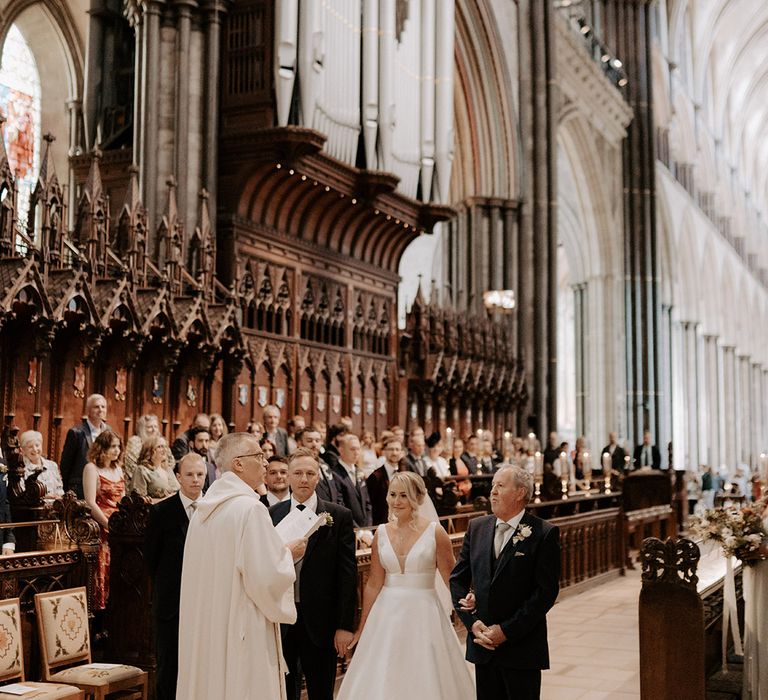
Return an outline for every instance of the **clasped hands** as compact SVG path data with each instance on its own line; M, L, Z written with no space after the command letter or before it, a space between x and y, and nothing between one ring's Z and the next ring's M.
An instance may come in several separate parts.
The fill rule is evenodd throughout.
M480 620L476 620L472 625L471 630L474 636L474 643L482 647L492 651L506 640L506 636L501 629L500 625L496 624L488 626ZM474 612L476 605L476 598L474 592L470 591L467 596L459 600L460 610L468 612Z

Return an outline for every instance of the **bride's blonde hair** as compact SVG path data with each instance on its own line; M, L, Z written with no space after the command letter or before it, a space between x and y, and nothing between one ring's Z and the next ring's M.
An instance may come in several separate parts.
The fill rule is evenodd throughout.
M424 482L421 476L414 472L403 471L395 473L390 480L389 488L396 486L402 486L405 491L406 497L412 509L414 521L416 518L420 507L427 495L427 490Z

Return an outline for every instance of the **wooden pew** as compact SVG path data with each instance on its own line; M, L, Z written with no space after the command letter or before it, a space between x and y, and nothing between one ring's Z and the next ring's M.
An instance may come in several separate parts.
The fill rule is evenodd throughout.
M698 545L690 540L669 538L664 542L656 538L648 538L643 542L640 560L642 564L642 588L639 601L640 682L642 700L704 700L706 693L706 679L721 663L724 558L720 557L722 572L712 566L718 561L707 562L707 570L700 569L701 552ZM741 597L741 569L736 571L737 598Z
M624 514L624 526L627 555L626 568L635 568L631 558L631 552L640 550L643 540L648 537L664 539L676 535L677 521L672 502L672 487L669 473L658 470L642 469L631 473L624 477L622 485L622 499Z

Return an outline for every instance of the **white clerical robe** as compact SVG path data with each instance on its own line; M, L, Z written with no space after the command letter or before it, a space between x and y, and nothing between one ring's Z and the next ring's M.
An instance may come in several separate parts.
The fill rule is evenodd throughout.
M285 670L281 647L279 623L293 624L297 619L293 598L294 566L291 554L275 531L267 510L250 487L233 473L227 472L214 482L198 504L187 533L182 574L180 607L178 700L276 700L285 698L284 674Z

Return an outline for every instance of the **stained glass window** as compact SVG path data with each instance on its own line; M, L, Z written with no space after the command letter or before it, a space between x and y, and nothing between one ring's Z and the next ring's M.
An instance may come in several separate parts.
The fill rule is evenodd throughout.
M15 173L18 193L17 228L26 232L30 196L40 167L41 125L41 92L40 79L34 57L25 39L16 26L12 25L9 30L3 47L0 68L0 111L6 119L3 130L6 151L11 169Z

